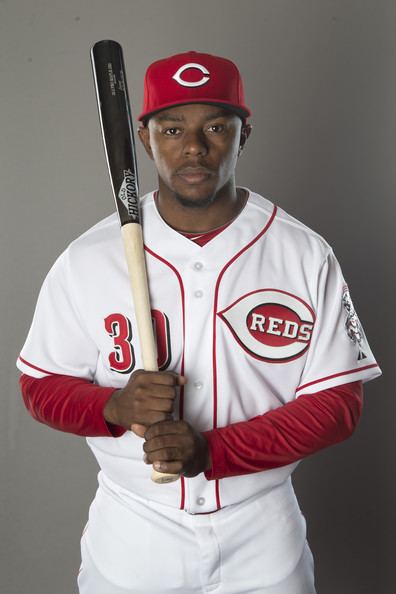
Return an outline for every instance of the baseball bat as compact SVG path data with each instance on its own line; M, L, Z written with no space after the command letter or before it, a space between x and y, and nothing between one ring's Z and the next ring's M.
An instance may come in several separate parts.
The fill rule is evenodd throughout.
M122 49L119 43L111 40L103 40L94 44L91 50L91 59L104 148L114 197L121 227L121 232L132 291L141 352L144 369L148 371L158 371L157 354L152 322L143 240L139 199L136 155L128 90ZM154 482L161 483L171 482L178 479L179 475L158 472L153 469L151 478Z

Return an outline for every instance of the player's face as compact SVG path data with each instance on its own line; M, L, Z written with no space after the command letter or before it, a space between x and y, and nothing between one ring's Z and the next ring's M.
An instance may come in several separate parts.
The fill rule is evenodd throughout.
M242 121L237 115L217 106L202 104L191 104L167 109L150 118L147 127L140 130L139 134L148 154L154 161L158 172L161 197L176 200L185 207L203 208L213 203L219 195L223 197L232 196L235 190L234 173L238 155L250 132L250 126L242 126Z

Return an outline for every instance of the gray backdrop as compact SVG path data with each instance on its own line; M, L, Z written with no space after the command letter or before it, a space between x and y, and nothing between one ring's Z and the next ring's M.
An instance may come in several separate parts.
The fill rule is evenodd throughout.
M385 375L366 387L365 413L357 431L350 440L305 461L295 474L295 487L308 522L310 542L315 553L319 594L389 594L394 591L395 516L394 375L393 257L396 127L395 35L396 3L391 1L305 0L201 0L197 2L182 0L85 0L0 0L0 46L1 328L0 356L1 374L0 452L1 466L1 592L8 594L70 594L75 592L75 576L79 563L79 538L95 488L97 467L83 439L56 432L31 420L19 396L15 359L28 331L40 285L52 262L70 241L113 209L100 135L89 58L90 45L101 38L114 38L123 43L135 116L141 105L143 72L152 60L188 49L203 50L234 58L245 76L247 99L253 110L253 134L239 164L238 182L259 191L324 235L336 251L373 349ZM142 190L151 189L156 181L150 162L139 152Z

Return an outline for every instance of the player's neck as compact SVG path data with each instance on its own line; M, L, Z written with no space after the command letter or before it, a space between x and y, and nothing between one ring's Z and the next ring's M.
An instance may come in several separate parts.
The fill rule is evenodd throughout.
M178 231L194 233L204 233L222 227L233 220L241 211L245 206L247 199L247 193L245 189L233 187L233 192L228 192L222 196L220 192L211 203L199 207L185 204L177 197L161 188L161 183L160 188L156 196L157 207L160 214L167 224Z

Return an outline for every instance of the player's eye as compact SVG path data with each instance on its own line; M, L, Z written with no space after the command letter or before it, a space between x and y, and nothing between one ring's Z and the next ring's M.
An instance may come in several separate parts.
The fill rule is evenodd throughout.
M180 129L175 127L171 127L173 128L166 128L163 132L165 135L170 136L175 136L179 134L180 133Z
M216 134L224 132L225 128L226 127L222 124L210 124L212 125L208 126L208 131Z

